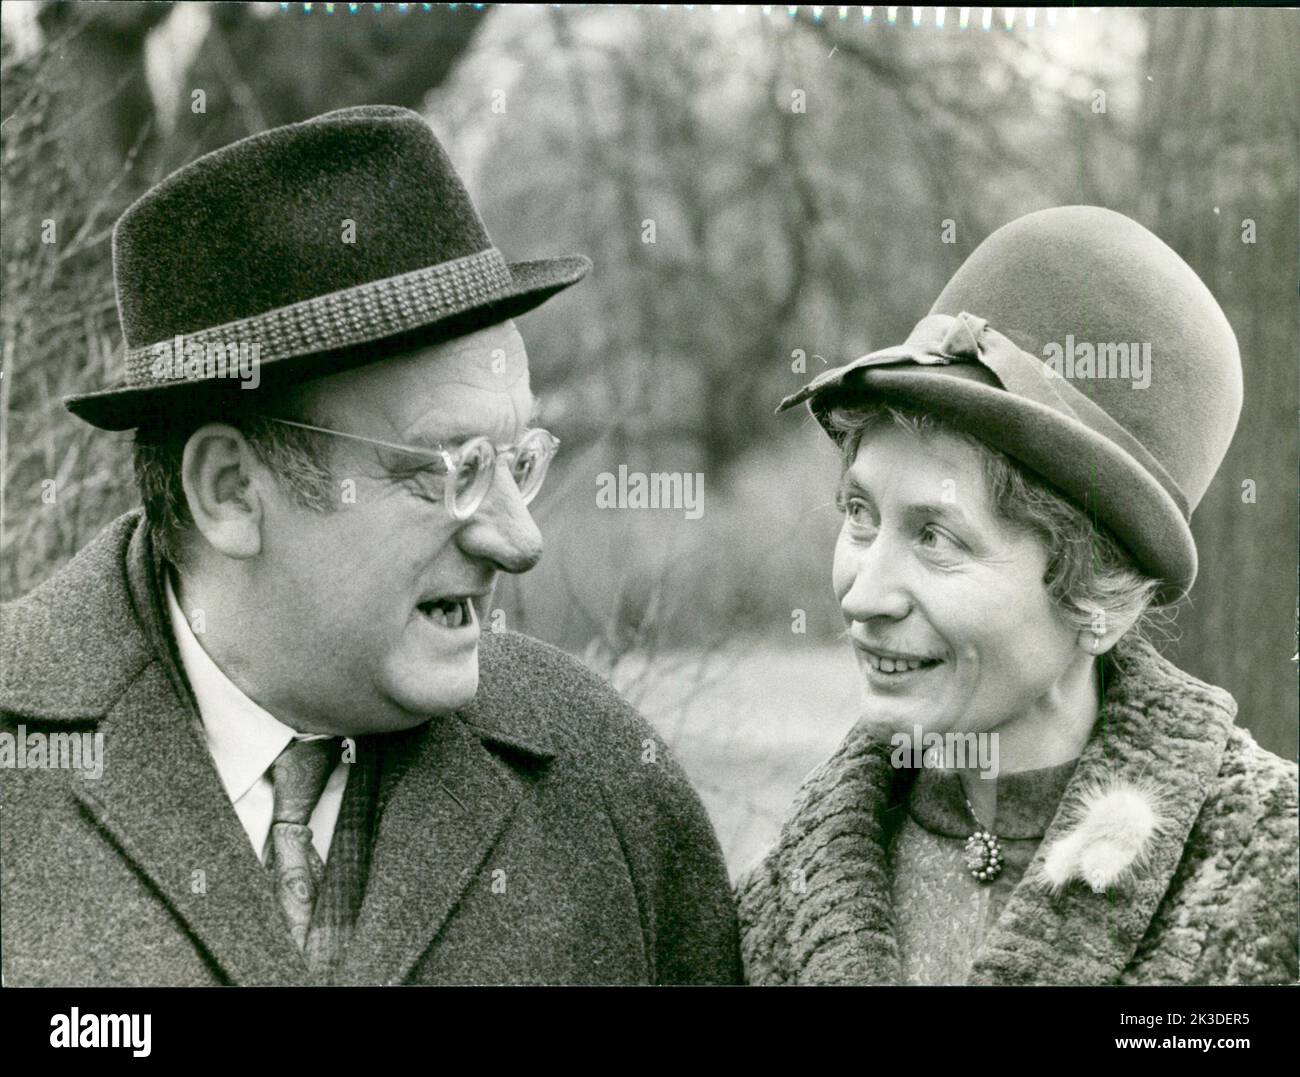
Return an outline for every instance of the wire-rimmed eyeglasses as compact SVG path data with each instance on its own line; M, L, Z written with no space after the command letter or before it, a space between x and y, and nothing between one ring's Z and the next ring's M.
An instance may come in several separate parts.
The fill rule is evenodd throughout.
M400 444L271 416L261 416L271 422L356 441L415 456L439 466L443 484L444 502L450 515L459 522L469 519L480 506L493 484L498 456L509 459L511 475L525 504L531 503L540 489L561 441L547 430L539 428L529 430L515 445L497 445L484 436L471 438L457 448L421 447Z

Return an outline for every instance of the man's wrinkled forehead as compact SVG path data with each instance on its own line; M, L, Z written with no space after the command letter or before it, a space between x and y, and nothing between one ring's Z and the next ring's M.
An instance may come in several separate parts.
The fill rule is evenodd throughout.
M511 321L495 327L438 345L423 354L435 357L435 362L429 376L436 381L495 391L509 390L528 375L527 356L522 338Z
M517 436L532 421L535 402L529 387L527 356L522 338L511 321L331 379L328 405L332 412L341 409L353 415L371 432L383 428L376 436L394 436L416 443L442 443L483 434L505 442Z

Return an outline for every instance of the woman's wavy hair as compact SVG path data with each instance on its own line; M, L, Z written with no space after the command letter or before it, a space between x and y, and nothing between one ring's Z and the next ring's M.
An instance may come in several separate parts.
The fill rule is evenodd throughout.
M934 413L877 401L869 404L836 406L828 413L828 425L841 449L844 468L851 466L865 433L887 420L918 435L944 433L969 443L980 455L990 499L1001 519L1013 528L1038 536L1048 555L1043 582L1064 620L1076 631L1097 633L1099 616L1103 625L1134 618L1128 633L1147 638L1172 623L1172 609L1155 601L1163 582L1142 572L1109 529L1044 481L1001 452Z

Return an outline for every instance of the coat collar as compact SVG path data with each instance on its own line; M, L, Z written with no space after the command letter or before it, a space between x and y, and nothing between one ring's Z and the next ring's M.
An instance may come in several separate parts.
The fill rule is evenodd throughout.
M0 621L0 710L44 721L95 721L103 717L156 657L144 628L152 615L147 602L150 553L138 511L117 518L87 545L69 564L26 596L5 605Z
M1105 665L1106 688L1102 710L1037 853L990 931L968 979L971 984L1094 984L1115 982L1132 959L1181 860L1185 841L1213 784L1237 709L1230 694L1181 672L1144 641L1123 639ZM803 787L778 843L778 867L788 915L785 962L794 981L812 983L899 983L901 974L887 857L888 844L903 811L911 773L891 766L889 745L870 740L861 724ZM1123 882L1099 894L1077 881L1057 889L1046 883L1042 861L1077 821L1080 808L1096 791L1122 782L1149 790L1161 807L1162 826L1142 862Z
M95 722L104 734L105 770L101 780L75 782L73 792L192 932L227 978L237 984L308 983L306 966L280 922L274 895L213 766L167 622L160 562L136 511L116 520L52 580L5 609L0 709L34 720ZM507 646L488 633L480 646L480 691L471 707L405 733L369 739L381 753L377 818L368 884L350 948L338 977L343 983L396 983L403 979L444 924L535 779L554 754L543 710L514 682L522 675Z

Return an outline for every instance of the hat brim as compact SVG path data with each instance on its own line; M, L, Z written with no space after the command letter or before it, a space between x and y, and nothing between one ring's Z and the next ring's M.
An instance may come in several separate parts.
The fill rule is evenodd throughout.
M393 357L397 354L451 340L526 313L585 277L593 267L589 259L579 256L509 263L512 284L482 303L399 334L381 336L333 350L312 352L265 361L260 366L261 387L281 388ZM212 410L219 413L223 403L243 406L238 383L225 379L129 387L124 384L64 399L65 406L76 416L101 429L119 431L133 428L153 419L166 419L181 411Z
M975 365L880 367L854 371L850 380L811 397L808 407L828 434L827 414L835 405L861 403L866 398L921 408L939 415L956 427L1020 462L1108 527L1146 573L1163 581L1159 601L1174 601L1187 593L1197 574L1197 552L1189 524L1170 495L1130 453L1075 418L1002 389L989 372Z

